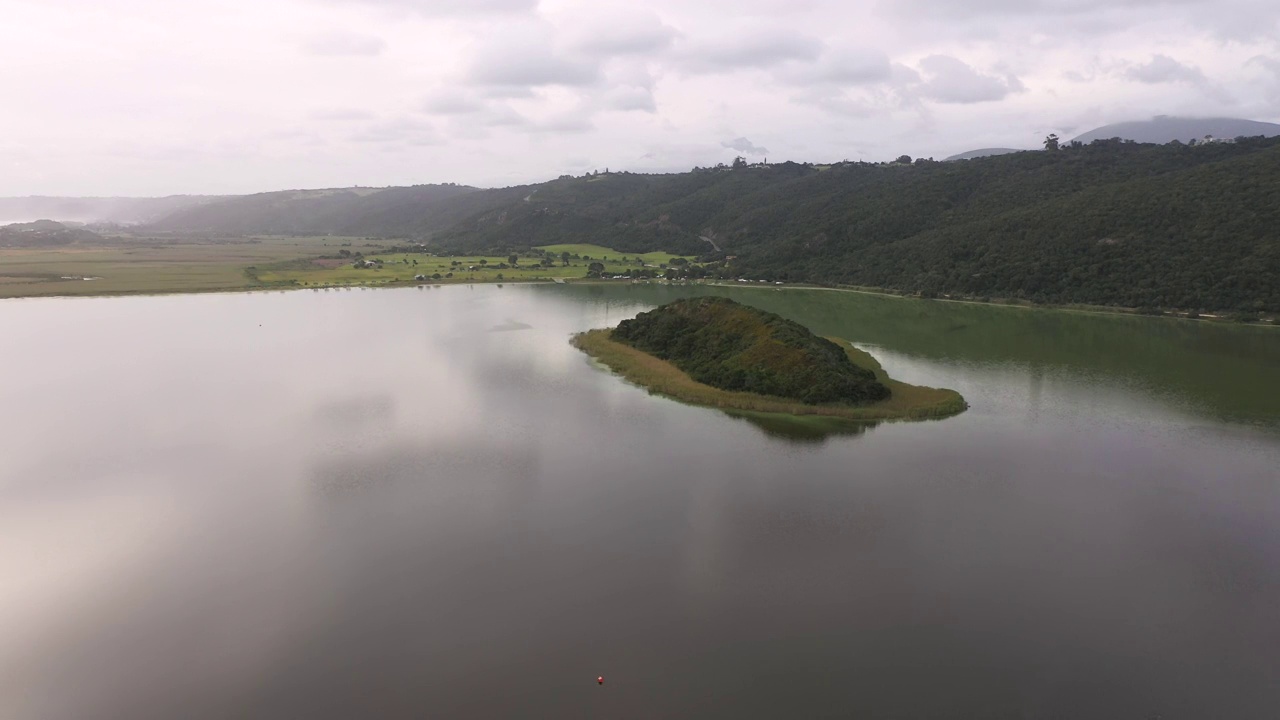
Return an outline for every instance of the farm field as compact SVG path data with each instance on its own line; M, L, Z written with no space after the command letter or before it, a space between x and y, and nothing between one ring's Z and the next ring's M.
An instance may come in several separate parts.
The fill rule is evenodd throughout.
M254 272L261 283L268 286L323 286L357 284L370 285L410 282L420 275L433 282L482 282L554 280L586 277L590 263L598 262L605 266L604 275L613 275L644 267L656 268L679 256L660 252L626 255L606 247L596 245L574 244L537 247L540 252L521 253L512 266L510 256L463 255L437 255L427 252L370 253L363 256L363 261L374 263L374 267L358 267L355 257L344 258L345 262L326 259L303 259L258 267Z
M553 280L584 277L591 262L602 262L607 276L646 266L656 267L677 256L665 253L624 256L616 251L597 245L554 245L520 256L512 267L507 256L437 256L425 251L388 252L404 242L336 237L260 237L196 240L114 238L109 245L42 249L22 248L0 249L0 297L18 297L171 293L353 285L381 285L412 282L420 274L437 283ZM356 268L356 257L373 263L373 267ZM561 256L564 252L571 253L567 266ZM550 265L541 264L544 256L550 260Z
M217 239L196 241L120 238L112 245L48 249L16 248L0 250L0 297L138 294L247 289L263 285L245 274L247 268L271 264L301 257L337 253L340 248L370 252L386 246L361 239L325 237L258 237L242 239Z

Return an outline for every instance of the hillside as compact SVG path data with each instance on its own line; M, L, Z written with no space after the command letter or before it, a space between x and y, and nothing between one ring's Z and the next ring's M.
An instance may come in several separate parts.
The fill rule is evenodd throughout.
M69 222L134 224L152 222L183 209L222 199L218 196L177 195L165 197L145 198L103 197L57 197L37 196L0 198L0 222L8 220L26 220L32 218L48 218L58 221Z
M1239 137L1280 136L1280 124L1233 118L1193 118L1166 116L1158 116L1150 120L1125 122L1103 126L1077 136L1074 140L1083 143L1116 138L1142 143L1164 144L1176 141L1185 143L1192 140L1199 141L1208 136L1221 139L1233 139Z
M468 202L467 196L478 192L475 188L450 184L386 188L350 188L282 191L227 198L171 213L149 226L151 230L171 232L199 232L223 234L317 235L367 235L385 237L423 237L452 224L478 209ZM487 191L486 202L514 199L516 190Z
M724 166L668 175L607 173L498 190L444 186L265 194L187 209L166 218L156 229L237 233L321 234L399 237L430 242L443 252L503 254L507 251L560 243L596 243L628 254L661 250L728 262L716 271L723 277L860 285L920 294L1243 313L1280 312L1280 144L1280 138L1253 138L1231 143L1151 145L1110 140L954 162L795 164Z
M808 404L834 403L857 404L883 400L890 395L889 389L876 379L874 372L854 365L843 350L831 341L815 336L802 326L779 316L720 297L681 299L618 324L611 338L674 364L696 381L720 389L795 400Z
M441 235L445 247L519 246L552 237L595 238L627 252L668 248L731 257L725 272L731 277L860 285L931 295L1020 298L1027 301L1250 312L1280 310L1280 147L1280 139L1254 139L1232 144L1154 146L1108 141L1051 152L1023 152L956 163L873 164L845 162L820 171L808 166L770 166L666 176L611 175L601 181L566 180L541 186L534 203L494 209ZM720 254L698 236L714 239Z
M961 160L969 160L1026 151L1024 150L1009 148L982 148L953 155L944 159L944 162L949 162Z
M1280 140L1192 147L1100 143L1056 152L1022 153L962 163L905 168L853 167L822 175L794 190L786 216L766 204L740 215L724 230L726 251L739 253L738 271L747 275L783 279L806 279L899 289L918 293L1022 298L1036 302L1105 304L1138 307L1280 310L1280 237Z
M78 244L88 244L101 242L102 238L93 232L82 228L72 228L60 223L48 220L41 220L29 223L19 223L0 226L0 247L25 247L34 248L57 247Z

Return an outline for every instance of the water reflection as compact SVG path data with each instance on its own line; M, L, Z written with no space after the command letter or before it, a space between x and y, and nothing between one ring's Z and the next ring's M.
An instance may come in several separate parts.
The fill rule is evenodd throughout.
M812 416L790 416L767 413L757 413L723 409L720 411L731 417L744 421L759 429L769 438L802 445L821 445L831 437L852 438L864 435L876 426L879 422L845 420Z
M1006 370L1017 368L1080 381L1083 386L1104 383L1120 391L1152 398L1217 419L1280 427L1280 330L1271 327L1189 322L1160 318L1039 310L991 305L941 302L823 290L767 290L733 287L628 285L558 286L539 290L549 294L589 299L593 302L649 307L690 295L717 294L801 321L817 334L844 338L864 345L882 345L903 356L953 365L984 366Z
M1155 369L1142 366L1172 346L1164 329L1019 320L823 299L808 308L783 292L758 293L823 333L865 340L895 378L962 391L973 409L943 422L863 424L832 434L682 405L621 382L567 343L572 332L614 324L665 297L666 289L482 287L443 289L0 303L0 336L6 339L0 401L0 713L5 720L109 718L590 717L1270 717L1280 698L1270 638L1280 636L1280 485L1280 441L1272 430L1221 420L1266 411L1273 399L1240 400L1234 373L1267 394L1278 380L1256 372L1255 335L1209 350L1175 332L1179 357Z

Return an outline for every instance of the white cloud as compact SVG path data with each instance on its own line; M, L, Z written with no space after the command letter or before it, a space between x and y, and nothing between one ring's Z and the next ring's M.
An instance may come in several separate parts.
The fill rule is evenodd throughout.
M522 32L508 32L488 39L477 49L470 62L466 75L468 81L482 85L524 88L552 85L580 86L593 83L599 79L599 67L594 61L557 51L544 36L531 34L537 30L530 27Z
M721 146L746 155L755 156L762 156L767 155L768 151L766 148L756 145L745 137L739 137L729 141L721 141Z
M430 92L423 102L423 109L429 113L444 115L457 115L473 113L483 109L486 103L472 93L463 89L455 87L443 87Z
M538 0L323 0L326 2L368 6L374 8L410 11L429 16L474 15L513 13L531 13L537 8Z
M386 48L386 44L381 38L360 33L339 30L319 34L308 37L301 44L302 49L308 54L320 56L364 56L368 57L381 55Z
M768 68L792 61L811 61L817 58L822 50L822 42L807 34L775 30L755 29L729 35L720 35L703 39L690 38L681 43L677 56L679 67L691 72L727 72L742 69Z
M1149 63L1132 67L1125 73L1126 77L1136 81L1150 84L1170 82L1189 82L1194 84L1205 81L1205 76L1200 70L1183 64L1166 55L1156 54Z
M730 151L719 144L741 137L767 139L770 160L887 159L903 154L939 157L983 146L1035 147L1047 132L1158 115L1231 115L1280 121L1280 74L1274 72L1280 16L1276 0L879 0L863 4L840 0L468 0L112 0L0 0L0 15L23 29L0 44L5 134L0 139L0 194L153 194L244 191L359 183L533 181L556 175L567 157L588 157L599 166L672 169L721 162ZM83 132L87 112L95 132Z
M679 34L675 28L667 24L655 13L648 9L617 3L593 3L584 7L576 7L559 18L567 47L577 52L601 57L652 54L667 49Z
M920 60L919 67L926 79L913 89L920 96L941 103L964 104L999 101L1013 93L1025 90L1020 80L1012 75L1000 76L982 73L956 58L944 55L932 55Z
M414 146L435 145L441 143L441 138L435 126L429 122L408 118L401 118L374 123L363 128L350 136L351 140L358 143L365 143Z
M1123 74L1127 79L1146 84L1182 83L1197 88L1208 97L1226 103L1231 102L1230 96L1220 87L1209 80L1200 68L1184 64L1164 54L1155 54L1148 63L1131 66Z

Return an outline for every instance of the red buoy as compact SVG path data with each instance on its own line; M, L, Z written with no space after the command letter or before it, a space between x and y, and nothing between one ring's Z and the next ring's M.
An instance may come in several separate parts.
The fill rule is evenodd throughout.
M604 684L604 680L603 676L598 676L597 678L597 682L600 686Z

